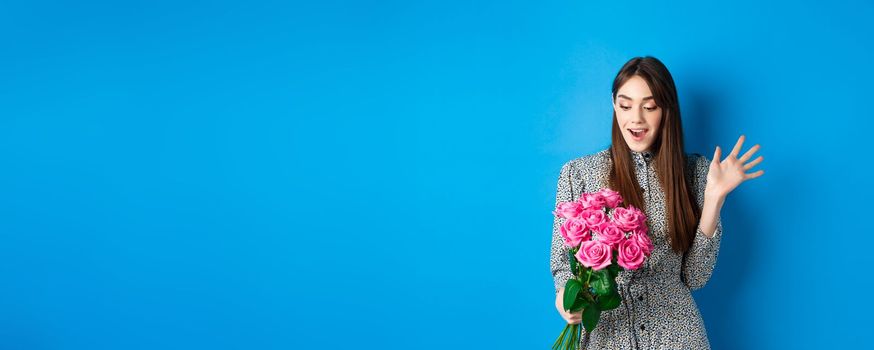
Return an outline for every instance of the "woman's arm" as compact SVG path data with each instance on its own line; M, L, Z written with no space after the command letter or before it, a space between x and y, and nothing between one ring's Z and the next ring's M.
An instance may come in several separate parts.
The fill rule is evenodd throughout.
M684 254L682 273L683 279L692 290L703 287L709 279L715 265L722 234L722 228L720 212L726 196L745 181L759 177L764 174L764 170L746 173L754 166L763 160L762 155L752 161L748 160L757 152L760 147L757 143L738 158L746 135L741 135L732 150L725 159L722 159L720 147L716 145L712 162L704 156L700 156L695 168L695 180L698 205L703 209L692 248Z
M705 192L710 161L707 157L702 155L697 160L694 173L695 177L693 182L696 193L697 205L701 208L702 213L691 248L684 254L682 265L682 275L684 283L692 290L700 289L709 281L716 263L722 235L722 225L720 212L725 199L725 195Z
M569 250L560 234L560 228L565 219L560 217L554 217L552 233L550 262L550 266L554 281L556 294L561 289L572 276L567 254ZM559 202L572 201L572 188L571 171L574 169L570 161L562 166L558 178L555 204L557 205Z
M567 255L569 248L564 244L564 240L560 234L560 228L565 219L558 217L554 217L551 246L550 264L555 286L555 307L565 321L569 324L581 324L583 310L571 313L563 308L564 288L567 281L572 278L572 274ZM556 200L555 204L573 200L573 192L571 172L576 171L571 160L562 166L557 183ZM585 189L581 189L576 193L581 193Z
M699 229L704 233L706 238L713 238L718 228L720 228L719 214L724 203L725 197L717 195L709 195L705 193L705 198L702 210L702 215L699 224Z

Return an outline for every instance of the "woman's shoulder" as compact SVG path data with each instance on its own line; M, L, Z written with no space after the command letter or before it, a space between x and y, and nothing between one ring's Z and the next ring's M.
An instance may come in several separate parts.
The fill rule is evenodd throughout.
M710 163L710 159L704 155L700 153L694 152L685 153L686 158L686 162L689 169L693 171L693 173L698 173L702 171L706 171Z
M595 152L584 154L572 159L567 161L566 163L581 167L589 166L595 164L593 163L602 162L610 158L610 149L606 148Z
M606 148L595 152L584 154L572 159L568 160L565 164L577 170L581 170L589 168L596 167L606 162L609 158L610 153L610 149Z
M611 149L609 147L593 152L584 154L566 161L562 167L567 167L575 172L582 172L588 169L598 169L609 165L611 160ZM706 172L710 162L710 158L698 152L685 152L685 157L688 168L694 173L698 173L702 171Z

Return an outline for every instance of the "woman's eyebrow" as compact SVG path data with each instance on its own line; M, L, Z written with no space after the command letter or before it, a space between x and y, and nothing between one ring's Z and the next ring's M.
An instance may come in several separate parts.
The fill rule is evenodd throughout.
M620 98L624 98L629 100L633 100L633 99L625 95L619 94L618 97ZM650 96L642 98L642 101L647 101L645 100L653 99L653 96Z

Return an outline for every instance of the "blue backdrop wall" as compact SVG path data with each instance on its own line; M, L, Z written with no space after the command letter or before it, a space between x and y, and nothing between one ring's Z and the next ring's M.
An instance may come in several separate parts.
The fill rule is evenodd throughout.
M564 326L555 308L548 261L556 178L563 162L607 147L610 128L610 83L621 65L633 56L653 55L667 64L679 88L688 151L711 155L716 145L729 150L741 134L748 136L744 151L758 142L765 175L740 185L723 206L725 236L711 283L695 293L714 349L839 348L862 346L869 321L867 250L874 242L864 212L871 209L868 167L870 148L874 5L869 2L726 2L456 1L350 2L26 1L0 4L0 321L0 348L7 349L445 349L546 349Z

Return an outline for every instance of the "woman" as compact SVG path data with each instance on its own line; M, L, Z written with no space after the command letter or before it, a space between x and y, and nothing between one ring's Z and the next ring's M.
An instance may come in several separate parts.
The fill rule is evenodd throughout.
M748 162L760 145L754 146L738 158L744 139L742 134L730 154L722 161L720 148L716 146L713 161L698 153L688 154L684 151L683 131L676 88L668 70L658 59L648 56L633 58L622 67L614 80L612 90L614 112L611 144L609 148L568 161L562 166L558 180L556 202L576 200L582 192L592 192L607 187L620 192L627 205L643 208L655 249L642 267L637 270L620 272L616 280L623 304L617 308L602 312L598 324L588 337L584 331L580 341L581 349L709 349L710 345L703 321L691 292L704 286L710 278L716 262L722 234L720 211L726 196L742 182L761 176L764 170L746 174L749 169L762 161L762 156ZM553 227L550 262L556 290L555 304L560 314L569 324L581 323L582 312L570 313L563 309L562 303L565 284L571 275L567 254L568 249L559 233L564 218L556 218Z

